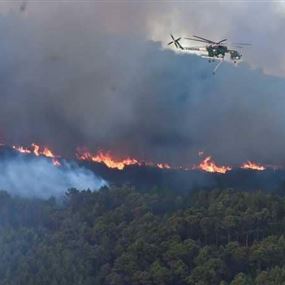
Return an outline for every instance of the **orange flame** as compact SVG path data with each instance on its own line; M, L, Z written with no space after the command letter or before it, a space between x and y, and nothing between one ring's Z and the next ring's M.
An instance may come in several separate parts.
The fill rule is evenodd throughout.
M114 159L109 152L105 153L101 151L100 150L97 154L93 154L87 151L84 152L78 151L76 155L78 159L92 161L100 163L104 163L107 167L112 168L116 168L120 170L123 170L126 166L138 164L139 166L139 162L135 159L130 158L126 158L121 160Z
M199 165L198 168L207 172L215 173L220 173L225 174L226 172L231 170L232 168L228 166L220 166L216 165L214 161L212 160L211 156L207 156Z
M207 172L224 174L229 171L233 168L230 166L220 166L215 163L211 156L207 156L199 165L188 168L182 166L174 167L166 163L157 163L149 161L141 161L137 159L128 157L127 158L119 159L113 157L110 152L99 151L95 154L93 154L87 150L78 148L76 152L77 159L82 160L91 161L99 163L103 163L109 168L114 168L122 170L127 166L134 165L141 166L156 167L162 169L182 169L186 171L193 169L199 169ZM13 149L25 154L32 154L36 156L44 156L51 159L52 163L56 166L62 165L58 159L60 156L54 154L52 150L45 146L41 146L34 143L30 147L18 146L13 145ZM261 171L265 170L266 168L270 168L277 169L277 166L265 166L251 161L247 161L240 166L240 168L245 169L249 169ZM201 151L197 154L200 156L203 156L205 152Z
M40 146L34 143L29 147L17 146L14 145L13 148L21 153L29 154L33 154L36 156L44 156L52 159L52 163L56 166L60 166L61 164L57 158L60 156L54 154L48 147L44 146L45 147L40 147Z
M153 167L157 167L163 169L171 169L170 165L166 163L157 163L140 161L137 159L128 157L120 160L113 157L110 152L103 152L102 150L95 154L93 154L86 150L78 149L77 150L76 156L79 160L94 161L92 162L104 163L107 167L122 170L127 166L134 165L142 166L143 165Z
M24 153L29 154L33 152L29 149L22 146L17 147L17 146L16 147L15 145L11 147L21 153Z
M242 165L241 168L244 169L250 169L260 171L262 171L266 169L266 167L260 164L255 163L255 162L248 161Z
M161 169L171 169L170 165L166 163L157 163L156 166Z

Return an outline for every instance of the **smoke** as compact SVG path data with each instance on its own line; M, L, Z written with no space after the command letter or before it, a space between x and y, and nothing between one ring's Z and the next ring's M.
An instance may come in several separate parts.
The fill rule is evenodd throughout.
M0 100L0 135L7 143L28 145L32 142L49 145L57 153L65 155L72 154L77 146L87 146L93 151L102 148L120 156L128 155L147 161L169 162L178 165L191 165L199 160L198 152L202 151L213 156L218 163L239 164L249 159L268 164L285 164L283 148L285 141L284 115L285 96L284 63L285 57L282 33L284 29L284 5L278 2L266 3L241 2L228 5L223 2L208 3L146 2L99 2L27 1L23 12L17 2L0 4L2 15L0 19L0 81L1 85ZM216 76L212 76L213 65L209 65L205 60L193 55L182 55L164 48L169 32L179 35L201 34L214 39L228 37L234 41L249 41L254 45L243 52L247 62L237 67L227 64L223 64Z
M55 167L50 160L43 158L24 158L20 156L18 156L11 158L0 159L0 189L8 192L12 195L16 195L24 197L48 198L52 196L57 197L61 197L70 188L76 188L79 190L97 190L107 184L102 178L98 177L91 171L79 166L65 162L62 167Z
M9 26L17 30L19 34L29 32L29 37L39 50L41 44L42 50L52 50L57 53L61 47L61 55L70 53L70 45L76 48L82 49L82 56L87 49L92 49L96 52L99 46L103 47L105 38L116 36L124 36L132 39L137 37L146 40L160 41L165 48L170 32L181 36L201 35L216 40L220 40L226 37L231 42L242 42L247 41L252 43L252 48L243 50L243 54L251 66L260 68L267 73L284 76L285 72L284 65L285 59L283 31L285 27L285 6L283 1L236 1L228 5L223 1L193 1L189 2L181 1L147 1L95 2L89 1L79 2L59 1L45 2L37 1L26 1L0 2L0 9L2 15L2 22L10 21ZM49 54L54 60L60 58L59 54ZM3 22L5 31L4 40L11 30L7 31L7 27ZM81 52L77 50L73 55L77 55ZM189 45L194 44L188 41Z

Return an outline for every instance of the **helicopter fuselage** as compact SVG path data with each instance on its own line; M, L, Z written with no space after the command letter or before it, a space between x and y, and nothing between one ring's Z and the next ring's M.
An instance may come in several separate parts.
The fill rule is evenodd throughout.
M235 50L229 50L230 55L231 59L232 60L236 63L237 61L241 60L242 54Z
M205 58L212 59L214 59L210 61L214 61L216 59L223 60L227 53L228 54L230 55L230 59L235 63L241 60L242 54L240 53L236 50L228 49L226 46L222 45L208 45L203 48L199 47L183 47L183 51L186 52L195 53L196 51L200 55Z
M224 58L225 54L228 52L228 48L226 46L222 45L210 45L206 47L208 54L209 57L218 58Z

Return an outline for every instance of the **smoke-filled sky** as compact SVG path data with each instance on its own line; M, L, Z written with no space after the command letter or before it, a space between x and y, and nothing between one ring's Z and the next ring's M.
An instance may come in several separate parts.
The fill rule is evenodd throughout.
M285 142L285 39L283 35L285 28L285 2L226 1L174 2L146 1L38 1L0 2L0 136L5 143L26 144L33 142L50 145L57 153L71 154L77 146L86 146L95 151L99 149L110 150L118 156L130 155L140 159L185 165L194 163L199 159L197 154L200 150L212 155L217 162L235 164L249 159L264 163L285 164L284 146ZM189 36L196 34L216 40L227 38L232 41L252 42L252 46L243 51L245 62L238 67L225 63L216 75L212 75L213 65L195 55L183 55L167 47L170 32L178 36Z

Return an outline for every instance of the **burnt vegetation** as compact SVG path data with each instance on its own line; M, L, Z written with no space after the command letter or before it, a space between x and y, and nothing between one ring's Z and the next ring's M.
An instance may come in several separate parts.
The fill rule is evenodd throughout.
M111 285L144 284L180 284L221 285L254 284L258 285L285 284L285 239L284 235L285 225L285 200L283 196L262 192L243 192L230 189L214 189L210 191L177 192L155 188L145 192L127 186L121 187L104 188L97 192L69 190L61 204L52 198L47 200L28 199L13 197L2 191L0 197L0 283L5 285L30 284L92 285L101 284Z

